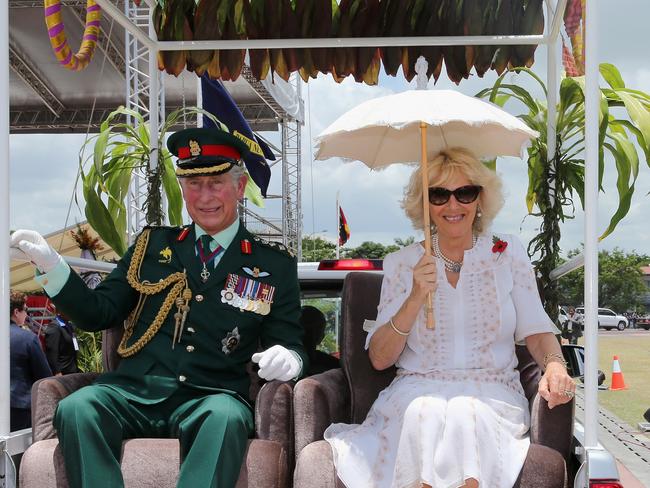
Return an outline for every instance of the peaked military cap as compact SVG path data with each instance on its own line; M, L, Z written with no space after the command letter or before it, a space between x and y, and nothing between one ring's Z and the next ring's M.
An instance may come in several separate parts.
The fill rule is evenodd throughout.
M220 128L196 128L184 129L174 133L168 138L167 145L170 152L178 158L177 163L176 175L180 177L207 175L215 175L227 172L235 165L242 166L242 156L248 153L249 149L245 143L229 132L223 124Z

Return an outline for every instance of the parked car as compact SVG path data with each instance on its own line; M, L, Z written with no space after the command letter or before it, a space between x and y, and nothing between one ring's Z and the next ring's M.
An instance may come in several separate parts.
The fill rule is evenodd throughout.
M604 308L598 308L598 327L610 330L615 328L621 331L628 327L628 319L624 316L616 313L610 309ZM575 311L584 316L584 307L577 307Z
M646 315L648 316L638 317L636 321L636 327L638 328L642 328L646 330L650 330L650 315Z

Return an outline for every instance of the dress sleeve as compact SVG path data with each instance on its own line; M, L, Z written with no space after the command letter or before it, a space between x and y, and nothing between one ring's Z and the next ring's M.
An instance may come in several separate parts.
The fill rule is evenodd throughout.
M368 333L366 340L365 348L368 349L371 337L373 336L377 329L389 321L398 311L403 303L407 293L407 290L402 281L399 270L401 266L400 257L398 253L391 253L384 258L383 265L383 278L379 305L376 319L373 321L367 319L364 328Z
M539 294L533 268L529 258L520 240L511 235L510 241L512 249L512 261L511 268L513 281L512 298L516 313L515 341L520 342L530 335L549 332L555 334L559 333L544 309Z

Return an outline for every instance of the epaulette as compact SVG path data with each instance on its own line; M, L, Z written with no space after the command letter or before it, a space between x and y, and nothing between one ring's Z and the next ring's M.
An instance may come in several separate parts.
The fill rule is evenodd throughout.
M183 228L180 226L173 226L153 225L147 225L142 229L150 229L155 230L159 229L174 230L180 230Z
M281 243L273 241L266 240L254 235L253 240L258 243L265 246L283 253L294 259L295 255L291 250Z

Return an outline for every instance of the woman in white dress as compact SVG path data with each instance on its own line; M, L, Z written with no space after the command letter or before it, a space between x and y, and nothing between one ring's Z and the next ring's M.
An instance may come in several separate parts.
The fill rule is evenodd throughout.
M576 387L568 375L552 323L542 307L530 260L516 236L491 234L487 229L503 203L500 178L465 150L447 150L429 163L429 209L432 225L432 255L426 255L422 243L415 243L385 257L384 276L377 318L369 332L366 344L372 364L379 371L396 364L398 373L394 381L379 395L362 425L332 424L324 434L332 448L338 476L348 488L402 488L513 487L528 451L529 408L516 368L515 342L523 341L544 372L538 390L551 408L571 400ZM417 169L411 179L402 205L415 226L422 228L421 172ZM424 307L429 291L434 294L435 329L427 329Z

